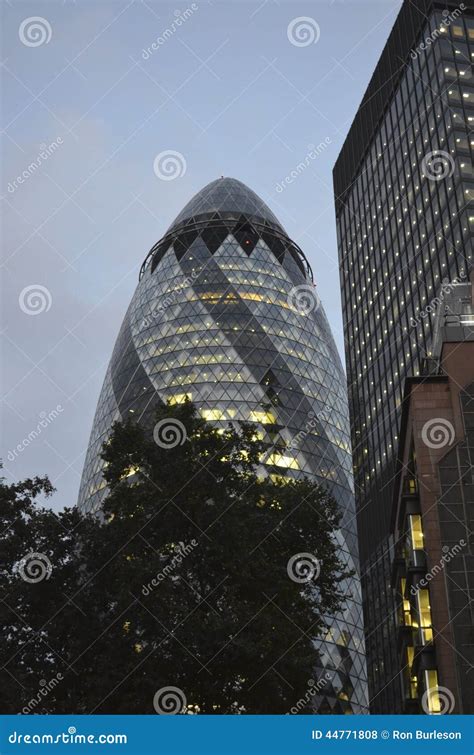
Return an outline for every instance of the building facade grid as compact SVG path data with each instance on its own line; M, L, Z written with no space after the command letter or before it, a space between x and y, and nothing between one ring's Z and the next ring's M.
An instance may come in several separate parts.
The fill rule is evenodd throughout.
M329 674L329 679L314 701L319 712L339 713L365 712L367 703L364 645L348 415L344 373L323 308L315 292L311 271L302 251L289 239L273 214L253 192L235 179L218 179L207 186L192 199L145 260L136 289L117 340L99 400L83 472L78 506L85 511L97 511L106 492L100 453L114 421L132 417L152 432L155 406L192 399L204 418L221 427L252 421L267 449L262 460L262 474L285 478L306 475L322 483L331 491L344 514L337 537L343 562L356 573L344 585L348 596L340 616L328 617L328 633L323 641L318 641L320 666L315 675Z
M381 65L398 73L372 134L368 132L357 170L349 175L355 158L343 152L336 168L338 239L356 495L369 672L369 690L373 712L400 712L399 685L394 638L395 611L390 591L390 564L394 553L390 537L391 489L405 376L419 374L421 360L429 354L434 319L425 313L445 282L462 279L472 262L474 219L473 125L474 121L474 20L472 7L449 16L456 8L445 10L437 3L415 2L422 19L410 49L396 49L396 40L410 36L405 24L411 11L407 2L401 10ZM364 104L358 116L358 129L364 121Z

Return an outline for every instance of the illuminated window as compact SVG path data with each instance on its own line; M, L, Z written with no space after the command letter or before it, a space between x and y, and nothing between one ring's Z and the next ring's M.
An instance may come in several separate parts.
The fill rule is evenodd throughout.
M429 670L425 670L424 674L425 678L426 695L429 713L432 714L440 714L442 708L439 695L438 676L437 672L434 668Z
M124 479L130 477L134 475L139 471L139 467L134 466L136 467L131 467L125 470L123 474L121 475L120 479Z
M258 422L264 424L273 424L277 421L274 416L271 412L255 411L251 411L249 416L249 420L254 422Z
M267 463L268 464L291 469L299 469L299 465L298 461L294 457L282 455L283 454L274 453L269 456Z
M409 515L410 532L412 548L415 550L423 549L424 545L423 533L422 526L421 515L417 514Z
M190 393L185 393L181 394L176 394L172 396L169 397L168 401L169 405L183 404L187 400L191 401L192 399L192 394Z
M417 595L418 606L419 622L422 644L430 644L433 640L433 636L431 612L429 594L429 590L425 589L419 589Z
M463 27L457 25L453 25L452 28L452 32L454 37L464 37L464 32Z
M407 490L409 494L415 494L417 491L417 482L415 478L410 477L406 479Z
M205 420L210 421L216 421L220 420L224 418L224 411L217 409L201 409L201 415Z

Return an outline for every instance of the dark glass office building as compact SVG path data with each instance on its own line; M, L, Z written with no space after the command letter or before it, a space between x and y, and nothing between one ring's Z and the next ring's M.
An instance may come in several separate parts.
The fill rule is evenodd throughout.
M474 122L474 20L472 0L461 4L421 0L404 2L334 168L339 255L355 479L371 712L401 712L403 705L395 633L395 611L390 588L391 543L389 534L395 456L398 440L404 376L419 374L421 360L429 354L433 325L429 307L444 281L452 281L465 274L472 259L474 212L473 128Z
M314 697L316 711L332 713L354 713L367 711L365 662L347 402L344 374L324 311L316 295L311 270L303 253L288 237L273 213L255 193L235 179L224 178L211 182L190 201L145 259L137 286L116 343L98 403L81 483L79 506L85 511L97 511L105 492L100 451L114 421L132 416L152 432L154 411L157 404L178 403L191 398L206 419L224 428L228 423L253 422L268 448L262 462L262 472L278 477L312 476L330 489L344 513L338 537L342 558L356 574L347 584L348 599L340 616L330 618L328 636L319 643L320 669L315 671L315 679L328 679Z

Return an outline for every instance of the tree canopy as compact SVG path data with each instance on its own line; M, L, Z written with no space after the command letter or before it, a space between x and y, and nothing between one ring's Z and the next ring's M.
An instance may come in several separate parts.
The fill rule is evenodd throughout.
M219 429L199 417L194 405L189 403L159 408L152 433L132 421L116 424L103 450L108 491L99 515L84 515L75 507L56 513L36 503L40 495L54 492L46 476L0 487L0 514L3 552L0 582L1 665L3 669L2 712L19 713L287 713L308 692L308 678L316 678L319 661L317 641L328 631L324 616L337 613L343 606L345 573L334 537L341 517L334 500L325 488L308 479L280 479L262 474L261 459L265 449L252 425ZM298 712L311 710L310 696Z

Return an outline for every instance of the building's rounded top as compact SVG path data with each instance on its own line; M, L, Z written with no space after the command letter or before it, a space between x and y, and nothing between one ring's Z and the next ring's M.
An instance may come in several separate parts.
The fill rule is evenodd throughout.
M248 216L259 220L264 223L276 228L281 232L285 231L273 213L261 198L243 183L234 178L222 177L209 183L194 196L185 206L168 229L167 233L186 222L203 215L203 214L224 212Z

